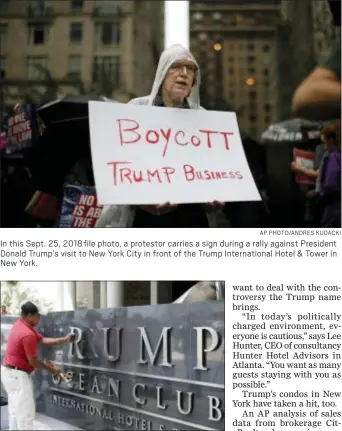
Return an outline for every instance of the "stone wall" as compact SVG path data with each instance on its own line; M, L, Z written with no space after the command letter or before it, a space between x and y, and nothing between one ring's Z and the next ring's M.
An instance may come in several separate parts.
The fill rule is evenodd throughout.
M125 306L146 305L150 304L150 281L125 281Z

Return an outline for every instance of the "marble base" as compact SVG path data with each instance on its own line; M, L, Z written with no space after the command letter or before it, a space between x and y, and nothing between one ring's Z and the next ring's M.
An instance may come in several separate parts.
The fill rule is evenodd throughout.
M72 425L58 420L47 416L42 414L36 414L35 429L37 430L48 431L50 430L67 431L81 430L81 428L78 428ZM1 409L1 430L9 430L8 411L8 407L4 405Z

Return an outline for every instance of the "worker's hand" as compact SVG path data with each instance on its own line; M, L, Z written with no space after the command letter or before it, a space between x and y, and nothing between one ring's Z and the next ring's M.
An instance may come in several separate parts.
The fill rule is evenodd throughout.
M64 343L68 344L69 343L73 343L75 340L75 334L73 333L68 334L65 338L64 336Z
M60 368L56 367L51 367L51 370L50 370L53 375L55 376L59 376L61 373L62 372Z
M53 375L58 376L61 374L62 370L55 365L52 361L49 361L50 371Z
M162 204L156 205L147 205L141 206L141 208L150 213L154 215L160 215L165 214L172 211L172 210L176 209L177 205L176 204L172 204L169 202L167 202Z

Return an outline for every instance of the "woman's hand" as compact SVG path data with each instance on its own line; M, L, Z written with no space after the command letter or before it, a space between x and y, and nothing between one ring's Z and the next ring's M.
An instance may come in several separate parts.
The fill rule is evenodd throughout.
M291 162L291 170L296 173L300 173L305 174L306 171L304 166L301 164L295 161Z
M206 211L206 212L210 213L212 212L216 212L220 210L224 207L225 204L226 203L215 200L215 201L204 204L203 204Z
M169 202L167 202L162 204L156 205L145 205L139 207L152 214L155 215L162 215L170 212L177 208L177 206L176 204L172 204Z

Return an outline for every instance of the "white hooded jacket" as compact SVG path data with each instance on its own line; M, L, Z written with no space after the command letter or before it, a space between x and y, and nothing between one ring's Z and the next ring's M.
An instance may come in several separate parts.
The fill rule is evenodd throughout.
M200 105L200 97L199 92L201 79L199 66L195 59L189 50L180 45L176 44L163 51L160 57L154 81L150 95L143 97L133 99L128 103L132 104L153 106L154 105L166 75L172 64L178 61L186 59L194 63L197 67L195 83L192 88L192 90L187 100L190 109L203 109Z
M160 57L154 81L150 95L133 99L128 104L151 106L156 104L160 91L162 85L166 75L172 64L178 61L186 59L192 61L197 67L196 78L190 94L187 100L189 109L203 109L200 105L200 99L199 92L201 76L199 67L194 57L189 50L178 44L176 44L163 51ZM134 220L135 212L134 207L130 206L109 205L104 207L95 227L132 227ZM216 227L216 218L214 214L207 214L209 223L209 227Z

